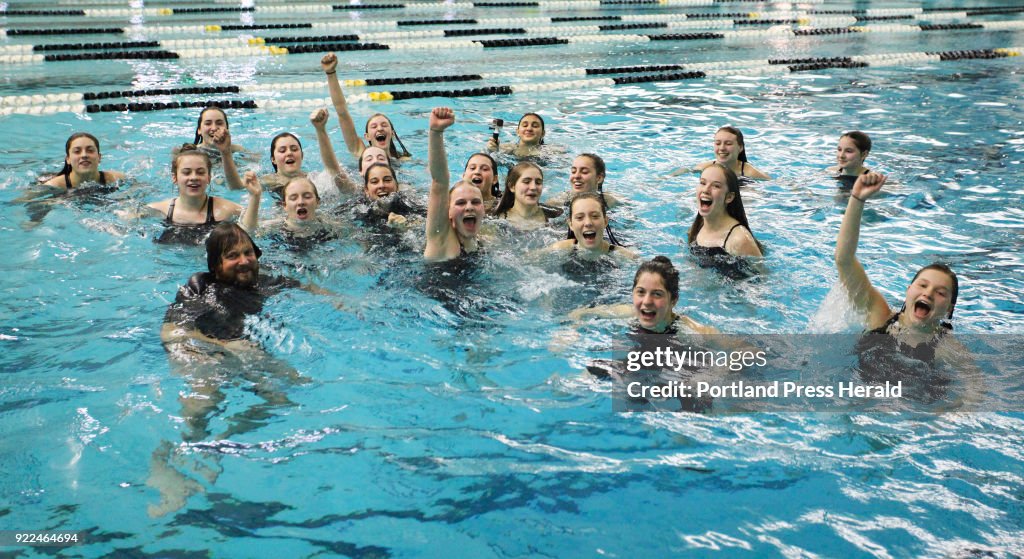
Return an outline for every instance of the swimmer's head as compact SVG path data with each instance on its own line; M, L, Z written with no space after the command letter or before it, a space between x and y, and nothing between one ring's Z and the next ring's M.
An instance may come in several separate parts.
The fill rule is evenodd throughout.
M386 196L398 190L398 183L394 171L389 165L381 163L376 163L369 166L366 170L364 176L364 192L367 198L372 201Z
M195 137L193 144L198 145L204 142L213 143L212 138L213 134L221 130L227 130L229 126L226 114L222 109L216 106L210 106L202 110L199 116L196 129Z
M184 144L178 152L173 156L171 168L172 172L172 178L179 190L179 195L190 195L197 196L205 193L206 189L210 182L211 176L212 163L208 155L191 144Z
M79 132L71 135L66 142L65 149L65 162L60 174L67 175L73 170L81 174L88 173L97 169L101 158L99 141L94 135L84 132Z
M535 113L526 113L521 118L517 126L517 134L520 139L520 143L534 145L541 145L544 143L545 129L545 124L543 118L539 115Z
M959 284L957 275L947 264L936 262L919 269L907 289L905 302L901 312L910 309L908 317L914 321L929 327L952 319L958 296Z
M287 132L283 132L273 137L270 149L270 155L271 163L275 171L286 175L290 175L301 171L301 167L303 160L303 152L300 140L294 134Z
M282 202L288 218L294 221L305 221L314 218L320 202L320 197L316 187L307 177L294 177L282 188Z
M390 159L386 150L375 146L365 147L358 161L358 167L361 174L365 176L365 171L372 165L377 163L390 165Z
M840 138L837 147L837 163L841 171L850 171L850 174L858 174L862 168L865 160L871 149L871 140L865 133L858 131L853 131L843 134Z
M250 287L258 283L259 271L258 261L262 253L245 230L235 223L223 222L216 226L207 239L206 243L207 260L209 272L213 274L218 282L243 287Z
M602 232L608 225L605 205L601 194L594 192L582 192L573 195L570 199L569 206L569 230L566 239L574 239L586 248L593 248L601 244L602 238Z
M730 163L737 160L743 162L748 161L745 149L745 143L743 134L738 128L731 126L723 126L717 130L714 139L714 145L716 160L720 163Z
M492 197L497 197L501 195L500 181L497 163L492 156L486 153L474 153L466 162L462 179L471 183L482 191L480 193L490 193Z
M364 131L364 137L368 143L368 147L373 146L381 148L386 150L390 157L396 158L405 157L411 157L411 155L402 143L392 123L388 117L380 112L371 116L367 121ZM396 143L401 146L403 152L399 153Z
M750 232L749 225L743 204L738 178L734 172L726 166L715 162L702 171L697 192L698 212L688 234L688 242L692 244L696 241L697 235L704 225L704 215L716 215L719 207L723 205L726 214L736 220ZM755 242L760 250L764 250L759 241L754 237ZM724 191L720 189L721 185L725 187Z
M459 238L464 239L476 236L485 214L481 190L473 184L460 179L449 191L449 218L451 226Z
M517 203L528 205L538 205L543 189L543 172L540 167L531 162L525 161L519 163L510 169L506 178L506 187L498 205L494 210L497 215L505 214Z
M573 162L570 171L570 188L575 192L602 191L605 177L606 168L603 159L595 154L587 153L583 153L576 157Z
M657 256L653 259L640 265L634 277L632 291L634 315L643 328L654 331L664 331L672 321L674 307L678 301L679 293L679 272L666 256Z

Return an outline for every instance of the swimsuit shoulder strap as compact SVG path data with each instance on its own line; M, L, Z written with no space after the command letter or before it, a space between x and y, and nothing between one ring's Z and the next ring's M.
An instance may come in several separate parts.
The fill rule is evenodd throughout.
M70 169L63 174L63 175L65 183L65 187L69 190L72 189L72 184L70 178L70 173L71 173Z
M166 221L169 223L173 223L173 216L175 205L177 198L173 198L169 204L168 209L166 216Z
M739 176L745 176L745 167L746 163L747 162L743 161L741 163L741 168Z
M722 248L725 248L726 245L729 237L730 237L734 229L743 225L741 223L737 223L729 230L724 240L723 241Z
M106 176L104 172L103 171L99 171L99 181L98 181L100 185L106 185L107 183Z
M207 202L207 207L206 224L210 225L216 223L214 220L214 208L216 197L209 196Z

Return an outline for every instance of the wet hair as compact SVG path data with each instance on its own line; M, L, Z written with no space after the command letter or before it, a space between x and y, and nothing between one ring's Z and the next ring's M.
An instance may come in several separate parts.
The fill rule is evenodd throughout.
M635 289L641 275L645 273L652 273L660 276L667 291L669 292L671 300L677 301L679 296L679 273L668 257L658 255L651 260L641 264L636 273L633 280L632 289Z
M208 173L212 170L212 161L207 153L198 149L196 145L188 143L184 143L180 148L179 151L172 156L171 171L176 174L178 166L179 159L185 156L198 156L204 159Z
M73 134L66 140L65 151L66 158L70 155L70 149L71 145L75 140L83 137L91 139L96 146L97 154L100 154L100 144L98 139L92 134L84 132L78 132ZM64 164L58 175L69 176L72 170L71 166L65 158Z
M382 117L387 121L392 132L392 139L387 149L389 156L394 158L407 157L412 157L412 155L407 149L402 142L390 119L382 113L376 113L368 119L364 128L364 133L368 133L369 127L369 123L374 119L378 117ZM402 151L400 154L395 145L396 140Z
M732 170L718 163L714 163L704 169L718 168L722 170L725 176L728 192L733 194L733 199L727 203L725 208L728 215L735 219L753 235L748 222L743 205L740 191L738 178ZM696 238L704 223L704 218L698 213L688 232L688 243L692 244L696 242ZM763 254L764 248L755 236L754 241Z
M575 234L572 230L571 225L573 212L572 210L573 206L577 201L589 199L598 201L600 206L602 215L606 220L606 230L610 244L618 246L622 246L613 234L607 215L607 205L602 193L596 192L583 192L572 195L568 203L568 231L566 239L576 240Z
M716 133L723 131L725 131L735 136L737 142L741 147L741 151L738 157L738 161L744 162L748 161L745 149L745 143L743 133L737 128L729 125L725 125L718 129Z
M292 184L299 181L305 181L310 183L313 187L313 191L315 198L319 203L320 197L316 184L309 180L308 176L298 176L291 179L280 189L281 197L281 203L283 206L287 193L288 187Z
M872 143L870 137L866 134L857 130L847 132L840 136L840 139L847 137L851 139L859 151L865 153L871 151Z
M525 113L519 120L517 124L517 129L521 124L524 119L528 116L532 116L538 119L541 125L542 135L538 145L544 145L544 140L543 136L546 132L546 127L545 123L543 119L540 115L536 113L531 112L529 113Z
M201 144L203 139L200 130L205 112L212 110L216 110L222 113L225 123L225 128L230 128L226 114L223 109L216 105L210 105L202 110L198 118L193 144L197 145Z
M464 174L470 162L474 157L481 156L486 157L489 161L491 165L494 179L490 188L491 195L496 198L501 196L501 190L499 173L499 169L495 160L490 154L482 152L478 152L471 155L466 161L464 168Z
M299 146L300 152L302 152L302 146L301 142L298 137L293 134L289 132L282 132L275 136L272 140L270 147L270 158L272 166L277 173L278 168L276 163L274 163L274 153L276 146L277 142L281 139L285 137L289 137L293 138L297 142Z
M244 241L249 242L252 246L257 259L261 258L262 252L245 230L235 223L231 222L222 222L215 227L205 241L208 269L214 275L221 262L225 252Z
M590 153L581 153L576 157L585 157L591 160L594 166L596 175L605 176L606 172L606 166L604 160L598 155ZM604 179L602 178L597 187L597 192L602 192Z
M933 262L933 263L923 267L917 271L911 281L912 284L925 270L937 270L949 276L952 281L952 292L950 297L951 301L949 312L946 318L947 321L952 319L953 314L958 296L959 284L957 274L947 265L940 262ZM952 325L947 322L942 325L952 330Z
M514 187L518 180L527 169L532 168L541 173L541 177L543 180L543 171L539 166L531 162L525 161L519 163L511 168L506 177L505 184L505 188L498 205L494 211L495 216L507 213L514 206L515 198Z

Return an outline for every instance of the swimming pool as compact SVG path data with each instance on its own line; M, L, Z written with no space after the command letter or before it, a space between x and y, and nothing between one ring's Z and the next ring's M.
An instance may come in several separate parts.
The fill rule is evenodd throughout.
M471 287L456 297L430 296L419 287L426 272L414 250L366 250L364 239L333 243L298 256L261 244L280 273L315 282L356 301L356 312L335 310L319 296L296 290L270 300L264 318L250 325L271 355L300 372L302 380L251 375L268 364L231 361L202 373L220 379L222 396L202 435L202 418L188 417L179 399L200 371L172 367L157 337L163 315L178 286L206 264L197 248L154 245L159 223L118 220L105 208L129 208L173 194L167 165L170 146L192 139L197 109L50 113L50 108L78 102L51 97L19 102L0 121L10 140L0 156L3 223L0 256L6 282L0 410L0 530L82 530L85 543L63 549L62 556L332 556L716 556L926 557L1023 554L1020 412L942 415L762 413L739 415L613 414L608 385L581 372L620 338L622 325L605 322L581 326L582 341L567 350L550 347L570 326L564 314L585 303L625 301L634 269L608 270L590 285L552 265L523 260L514 250L497 250L486 258ZM386 112L415 157L399 170L404 181L426 190L426 114L434 105L452 105L458 121L446 134L453 171L487 141L489 120L536 110L548 120L548 141L569 151L545 168L549 192L563 191L572 153L600 153L608 164L607 188L630 201L613 213L617 232L644 257L667 253L683 270L680 310L727 332L796 333L850 330L827 296L835 278L831 255L845 199L825 174L841 131L858 128L873 135L870 166L893 174L896 184L867 211L859 253L873 281L892 302L900 297L914 268L941 257L963 278L956 322L958 333L1013 335L1023 331L1021 57L944 60L908 56L868 67L781 71L757 61L1009 48L1024 45L1020 31L977 28L810 35L763 34L650 41L635 36L772 29L767 25L697 22L741 19L740 13L906 8L910 3L777 4L729 2L710 5L546 3L525 7L411 4L404 9L341 11L275 11L188 13L189 2L144 5L170 14L6 15L4 45L313 36L450 29L572 27L637 24L680 13L722 16L673 21L694 27L607 30L577 29L451 38L592 37L572 44L352 51L339 54L345 79L479 74L484 80L348 87L357 127L373 112ZM0 91L2 97L189 87L251 86L243 91L80 101L84 104L250 99L264 108L228 110L234 142L265 155L271 135L293 129L304 141L307 165L317 160L307 114L326 90L287 85L322 81L318 52L250 56L7 63ZM761 280L733 283L690 262L682 243L693 212L694 176L663 178L674 168L709 158L713 132L724 123L743 128L751 161L776 179L743 190L752 229L769 250ZM39 172L58 169L63 140L80 129L103 140L104 165L138 178L119 193L93 201L61 200L35 225L18 198ZM698 64L735 61L729 74L608 85L601 74L567 76L565 70ZM1022 21L1021 13L928 12L919 19L876 20L870 26ZM372 101L359 93L441 91L508 86L512 94ZM182 507L151 518L160 495L147 481L191 492ZM137 22L130 34L14 35L11 30L127 27ZM6 10L125 9L124 5L9 2ZM225 26L311 22L335 27L226 31ZM370 37L365 40L411 46L440 37ZM509 242L538 247L560 236L552 230ZM401 26L373 22L471 19L481 22ZM539 17L617 17L621 19L542 22ZM686 69L609 74L620 77L691 71ZM850 23L809 21L814 28L850 27Z

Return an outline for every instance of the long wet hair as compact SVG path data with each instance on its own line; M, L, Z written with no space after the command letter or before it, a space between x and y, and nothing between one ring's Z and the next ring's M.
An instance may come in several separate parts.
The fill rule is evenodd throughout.
M261 257L262 252L247 232L234 222L220 222L213 230L205 241L208 269L214 275L221 262L225 252L243 241L248 241L253 247L257 260Z
M407 157L412 157L412 155L403 144L393 124L387 116L382 113L376 113L367 119L364 129L364 134L368 133L369 123L376 117L382 117L387 121L392 132L392 138L388 147L388 152L389 156L394 158ZM401 148L401 153L399 153L395 145L396 141Z
M494 180L491 185L490 188L491 195L496 198L501 197L501 191L499 169L495 160L490 154L483 152L478 152L470 155L464 166L464 174L470 162L474 157L483 156L487 158L491 164Z
M282 132L274 137L270 146L270 158L272 166L275 172L279 170L274 160L274 153L277 143L281 138L288 137L295 139L299 146L300 152L304 154L301 142L297 136L289 132Z
M726 125L718 129L716 133L723 131L725 131L736 136L736 142L741 146L741 151L737 159L742 162L748 162L747 155L745 149L745 143L743 133L737 128L730 125Z
M959 285L958 277L954 271L947 265L941 262L934 262L919 269L911 280L911 285L925 270L937 270L949 276L952 281L951 303L948 315L942 323L943 327L952 330L953 327L951 323L958 297ZM905 309L905 302L900 311L902 313Z
M670 295L671 300L677 301L679 296L679 273L668 257L658 255L651 260L641 264L636 273L633 280L632 289L635 289L640 276L644 273L653 273L659 275L662 279L663 284Z
M544 136L546 136L546 125L544 119L540 115L536 113L531 112L529 113L525 113L519 120L517 124L517 130L523 120L528 116L532 116L538 119L541 125L542 135L538 145L544 145Z
M202 157L205 161L208 174L212 171L212 161L209 155L203 151L198 149L196 145L187 143L181 145L179 151L172 156L171 168L172 174L176 174L178 166L178 162L181 157L192 155Z
M494 211L495 216L505 214L515 205L515 196L514 187L518 180L527 169L532 168L539 171L543 180L543 170L536 164L528 161L524 161L517 164L510 169L506 177L505 184L505 188L498 205Z
M200 145L203 139L200 131L203 119L203 116L207 111L214 110L221 112L224 117L225 124L225 128L229 130L229 123L225 111L217 105L210 105L202 110L198 118L196 127L195 136L193 143L196 146Z
M570 199L568 205L569 207L567 225L568 230L566 239L577 240L571 226L573 212L572 208L576 202L581 200L590 199L598 201L600 206L602 215L606 221L606 226L605 231L608 237L609 243L616 246L623 246L617 239L612 231L610 223L607 214L608 209L602 194L597 192L581 192L573 195Z
M67 162L67 158L70 154L70 147L74 140L84 137L92 140L96 147L97 155L101 155L99 140L92 134L85 132L78 132L71 135L67 140L65 146L65 154L66 156L64 164L61 170L56 176L62 175L69 178L72 169L71 165Z
M844 133L839 138L847 137L851 139L859 151L863 153L870 152L872 145L870 137L866 134L858 130L855 130Z
M726 204L726 213L730 216L735 219L753 235L748 222L743 205L740 191L738 178L732 170L716 162L704 169L717 168L722 170L726 178L728 192L733 194L732 200ZM704 225L704 218L698 212L688 232L688 244L695 244L697 235ZM755 243L763 255L764 249L760 242L754 237Z

